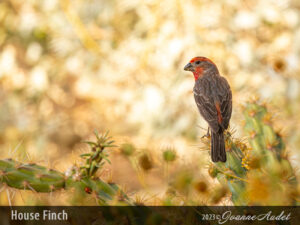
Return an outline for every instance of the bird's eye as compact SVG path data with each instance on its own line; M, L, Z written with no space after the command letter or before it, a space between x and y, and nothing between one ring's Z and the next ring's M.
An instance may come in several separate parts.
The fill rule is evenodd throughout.
M200 63L200 61L196 61L196 64L199 65Z

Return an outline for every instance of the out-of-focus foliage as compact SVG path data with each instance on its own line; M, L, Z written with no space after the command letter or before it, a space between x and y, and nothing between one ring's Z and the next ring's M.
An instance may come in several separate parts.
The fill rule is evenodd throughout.
M207 179L201 171L206 171L209 161L207 151L200 151L198 146L207 126L197 111L192 94L193 77L182 70L187 61L197 55L209 57L216 63L221 74L227 78L233 90L234 109L231 123L237 137L244 137L241 105L254 95L269 103L275 127L281 129L293 165L298 166L300 154L300 103L300 3L296 0L255 0L189 1L169 0L164 1L106 0L101 1L65 0L5 0L0 2L0 158L11 156L20 161L32 161L65 170L77 160L71 152L82 152L81 140L86 140L93 129L110 130L118 144L135 143L133 148L124 146L110 158L114 163L105 167L101 176L108 180L112 179L125 186L137 199L149 204L160 204L161 193L173 193L166 183L176 183L174 174L182 173L194 179L185 179L199 190L206 190L202 182ZM176 161L165 162L163 153L168 145L176 150ZM38 199L25 198L25 204L33 204L43 200L43 196ZM0 204L9 204L3 191L0 195ZM140 164L147 161L151 168L141 171ZM218 195L228 191L213 184ZM15 204L24 204L19 194L15 198ZM199 202L207 203L204 197L199 197Z

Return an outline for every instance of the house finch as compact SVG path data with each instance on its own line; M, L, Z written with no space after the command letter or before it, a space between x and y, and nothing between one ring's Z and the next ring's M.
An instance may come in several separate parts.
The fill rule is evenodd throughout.
M220 76L219 72L216 66L210 59L203 57L194 57L184 68L184 70L193 72L195 80L195 84L193 89L195 101L201 115L207 122L211 131L211 158L213 162L226 162L226 156L224 136L223 131L228 128L231 116L232 110L232 95L230 87L227 81L224 77Z

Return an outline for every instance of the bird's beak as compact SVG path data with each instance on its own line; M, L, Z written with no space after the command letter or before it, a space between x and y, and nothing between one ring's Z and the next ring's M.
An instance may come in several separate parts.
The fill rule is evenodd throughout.
M190 63L188 63L184 68L185 71L194 71L193 65Z

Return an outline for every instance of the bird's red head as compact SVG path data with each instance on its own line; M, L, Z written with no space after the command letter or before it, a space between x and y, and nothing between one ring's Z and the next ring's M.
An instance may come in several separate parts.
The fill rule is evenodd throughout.
M195 80L196 80L203 75L204 72L212 68L217 69L215 64L209 59L205 57L194 57L194 58L190 60L190 61L184 68L184 70L193 72Z

